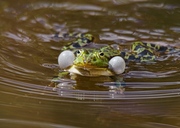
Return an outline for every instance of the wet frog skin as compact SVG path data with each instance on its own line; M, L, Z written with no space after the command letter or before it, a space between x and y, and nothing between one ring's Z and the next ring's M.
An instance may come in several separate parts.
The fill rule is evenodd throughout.
M120 68L125 68L125 66L115 68L111 66L114 64L109 63L112 58L116 57L120 57L126 62L132 61L141 63L148 62L152 62L158 60L158 57L164 54L169 54L175 52L176 52L180 49L170 46L163 46L155 44L150 43L146 43L139 41L132 43L132 45L129 51L121 49L120 46L113 47L115 46L113 45L105 45L99 48L95 47L94 48L90 47L87 46L90 46L94 41L94 37L90 34L56 34L56 37L67 38L75 38L75 40L69 43L61 49L63 50L61 51L71 51L74 56L72 63L67 66L60 68L76 74L76 72L71 71L73 70L68 70L66 69L71 69L72 66L74 69L78 69L81 72L86 70L91 71L95 69L101 69L106 70L107 73L101 72L95 74L98 75L107 75L107 76L119 74L123 73L125 69L120 69L123 71L119 72L115 72ZM87 73L77 73L77 74L88 76ZM66 59L62 58L59 63L61 66L61 62L65 61ZM123 62L121 64L121 61L117 61L117 65L121 65ZM112 63L116 63L116 59L115 61Z
M118 86L118 88L122 85L123 81L123 79L121 75L125 70L126 63L133 62L143 63L147 63L156 61L159 57L163 55L174 54L178 53L179 57L180 49L175 47L169 46L163 46L155 44L150 43L146 43L139 41L133 42L130 49L129 50L121 48L121 47L116 44L110 45L103 45L97 47L94 42L94 37L90 34L64 34L57 33L54 38L70 39L74 39L66 45L62 47L62 51L59 56L58 59L58 63L61 70L57 77L52 80L50 86L55 84L55 86L57 85L57 81L67 75L70 74L71 76L71 80L76 78L72 76L77 76L74 74L77 74L83 76L93 77L102 76L110 76L115 82L115 86Z

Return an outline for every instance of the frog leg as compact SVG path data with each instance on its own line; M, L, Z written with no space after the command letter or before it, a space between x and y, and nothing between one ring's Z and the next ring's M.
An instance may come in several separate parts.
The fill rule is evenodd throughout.
M123 77L120 75L113 75L115 76L110 76L110 77L114 82L115 80L115 86L124 86L124 84Z
M53 78L48 86L51 87L53 87L52 91L53 90L55 90L56 89L58 84L60 80L61 79L69 74L69 72L65 71L61 72L58 74L59 75Z
M66 33L64 34L58 33L53 37L64 38L75 38L75 40L71 42L70 42L65 46L61 49L64 50L69 50L78 49L84 47L88 45L94 41L94 39L93 35L89 34L77 33L72 33L68 34Z
M177 52L178 54L178 51L176 47L170 46L164 46L157 44L150 43L146 43L139 41L132 43L131 51L129 52L121 52L123 56L126 61L145 62L151 62L158 59L159 56L165 54L163 55L171 54L175 53L175 56Z
M59 72L58 77L58 78L62 78L68 75L70 73L67 71L62 71L64 72Z
M169 52L174 50L175 48L171 46L165 46L157 44L149 43L147 43L141 42L140 41L138 42L133 43L132 49L135 51L138 49L140 48L138 47L143 47L155 54L157 55Z
M74 37L78 38L74 41L73 41L67 45L62 48L62 50L66 50L69 49L73 50L74 49L78 49L86 46L93 42L94 38L91 34L78 34Z
M139 41L135 42L132 44L131 52L132 51L138 53L138 54L141 53L146 50L152 53L154 52L155 48L155 46L153 47L154 46L149 43L146 43Z
M135 41L132 45L131 52L128 54L126 54L125 59L130 60L132 60L138 62L143 62L154 61L156 58L156 49L160 47L149 43L146 43L139 41L136 42Z
M126 84L125 83L122 76L120 75L114 75L116 76L111 76L109 77L115 81L114 84L115 85L109 86L110 91L109 89L109 91L112 93L113 92L114 93L118 93L123 94L123 93L125 90L125 88L124 88Z

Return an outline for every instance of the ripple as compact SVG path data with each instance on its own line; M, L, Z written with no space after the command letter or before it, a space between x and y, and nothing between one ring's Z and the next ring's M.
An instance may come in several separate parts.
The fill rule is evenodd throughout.
M180 89L170 89L166 90L160 89L162 90L156 90L158 88L163 87L161 86L178 85L179 87L180 83L180 82L126 82L124 87L116 87L112 81L111 83L99 84L110 88L110 90L106 91L95 91L77 90L67 89L67 87L63 88L57 88L56 90L60 97L75 98L75 99L84 100L107 100L119 100L119 99L123 100L142 99L147 99L162 98L179 97L180 95ZM126 91L123 89L127 87L130 88L143 88L143 89L147 88L156 89L154 90L140 91Z
M135 40L135 38L127 36L123 35L125 36L121 36L114 33L106 32L102 35L100 35L100 39L103 40L113 41L116 40L121 39L122 40L131 41ZM124 34L127 32L126 30ZM122 29L121 31L123 31ZM120 30L119 29L119 31L120 31Z
M180 7L177 6L179 5L173 5L161 3L141 3L143 4L138 4L139 7L143 7L152 8L159 8L163 9L172 10Z
M82 11L87 10L91 10L96 11L101 10L103 9L99 6L92 5L88 4L80 4L82 5L78 4L74 4L69 2L61 3L52 3L54 4L50 3L46 2L47 3L41 2L37 3L33 5L31 5L29 6L33 8L33 10L35 10L47 8L59 9L76 10L84 10Z
M180 95L180 87L179 89L180 82L124 82L122 86L116 86L114 82L97 83L97 86L103 86L109 88L108 91L92 91L73 89L75 85L74 86L74 81L68 79L59 81L57 82L65 83L58 86L57 86L53 92L53 88L51 87L46 86L46 87L40 85L32 84L24 82L1 77L0 76L1 82L2 83L8 85L8 87L12 87L13 88L17 91L23 92L29 94L33 94L34 96L29 95L28 97L39 99L55 101L74 102L74 101L70 99L87 100L120 100L145 99L157 99L175 97L179 97ZM8 94L15 95L19 95L21 94L14 93L10 93ZM68 100L64 100L60 98L71 98ZM137 91L133 90L131 91L128 89L139 89ZM7 93L9 92L5 92L1 91L3 93ZM126 91L126 88L129 90ZM169 89L167 88L170 87Z
M2 119L4 118L0 119L1 126L4 127L17 125L15 126L18 127L16 126L21 127L28 127L30 126L32 128L37 128L42 127L47 128L45 127L52 128L78 128L74 126L63 125L50 123L41 122L33 121L20 120L14 119L5 119L7 118Z
M180 33L180 27L172 27L169 29L175 32Z
M2 34L6 37L12 39L18 42L22 42L26 43L31 41L31 39L26 35L22 33L18 33L16 34L8 32L4 33L6 34Z
M148 127L146 128L150 127L149 128L155 127L162 128L178 128L178 126L171 125L167 124L159 123L152 122L148 122L148 123L141 125L144 127Z
M128 45L133 41L140 40L168 45L179 46L179 14L178 5L170 2L163 3L163 1L157 2L142 0L115 0L111 1L107 0L103 0L84 2L79 0L75 1L61 1L53 0L48 2L40 1L23 2L25 1L14 2L7 0L0 4L1 39L0 46L0 88L0 105L1 115L0 122L2 127L15 126L26 127L72 127L70 124L83 127L95 127L98 123L99 127L120 126L164 127L174 127L167 122L175 121L170 124L179 125L179 100L180 96L179 65L179 60L171 57L163 58L155 64L136 64L128 65L127 71L123 76L123 81L119 83L115 82L108 77L104 78L87 78L79 75L75 80L68 79L69 77L55 81L58 83L56 88L49 86L53 76L57 76L59 72L57 64L57 60L61 47L68 43L70 40L58 40L52 39L53 34L57 32L79 32L92 33L96 38L95 43L119 44Z

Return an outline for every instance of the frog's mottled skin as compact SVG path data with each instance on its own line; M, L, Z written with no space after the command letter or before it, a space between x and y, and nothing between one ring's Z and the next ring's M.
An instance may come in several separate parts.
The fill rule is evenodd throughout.
M120 53L120 51L112 48L111 46L106 46L104 47L103 47L99 49L81 49L77 51L75 51L75 55L76 57L74 61L74 64L78 66L97 67L106 68L108 64L108 61L114 56L118 56Z
M163 46L155 44L141 42L141 41L134 42L129 50L126 49L126 50L117 45L106 45L99 47L91 47L91 44L94 44L94 37L90 34L59 34L59 33L55 35L55 37L60 38L66 38L70 39L75 38L75 40L62 47L62 51L67 51L65 50L72 51L72 52L74 60L73 59L73 64L66 68L67 69L63 69L66 73L68 72L78 74L85 76L112 76L116 79L116 83L119 83L123 80L117 75L120 75L115 72L110 69L112 69L109 65L109 60L116 56L119 56L125 60L125 62L130 62L130 61L142 63L151 62L157 60L160 55L163 54L171 54L175 52L179 54L180 50L174 47L168 46ZM64 73L60 73L58 78L53 79L51 85L53 82L54 84L57 79L61 79L63 75L62 74ZM64 60L64 57L61 62L66 60L66 55ZM120 85L122 84L117 84Z
M126 62L130 61L141 62L147 62L156 60L160 54L167 54L175 49L174 47L170 47L162 46L156 44L146 43L139 41L132 43L132 46L130 50L128 51L118 49L120 48L115 48L110 45L107 45L100 48L87 48L87 46L94 42L94 37L90 34L67 34L57 35L59 34L55 35L58 37L69 38L73 38L71 37L77 38L76 40L63 47L62 50L71 50L74 52L75 56L74 65L81 66L85 66L100 67L105 68L108 66L108 62L112 57L117 56L121 56Z

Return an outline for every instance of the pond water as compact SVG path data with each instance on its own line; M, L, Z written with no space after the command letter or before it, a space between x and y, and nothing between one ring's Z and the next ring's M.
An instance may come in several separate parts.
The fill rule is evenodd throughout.
M126 71L123 75L123 81L126 86L120 90L116 90L112 86L110 90L106 88L111 86L113 81L107 77L99 78L93 78L78 76L75 81L68 79L62 79L62 84L66 85L65 88L56 88L48 87L52 78L58 74L58 69L53 67L57 62L57 58L60 52L61 47L66 44L69 40L55 40L51 37L57 32L67 32L90 33L96 37L95 43L128 45L135 41L139 40L147 42L159 43L165 45L180 46L180 0L123 0L93 0L89 1L77 0L70 1L64 0L38 1L34 0L28 1L20 0L16 1L10 0L0 2L0 62L0 124L1 128L19 128L23 127L32 128L59 128L63 127L71 128L78 127L103 128L107 127L140 128L176 128L180 127L180 60L178 56L169 58L165 60L150 64L136 64L128 65ZM44 66L48 64L53 66ZM76 89L72 89L75 85Z

